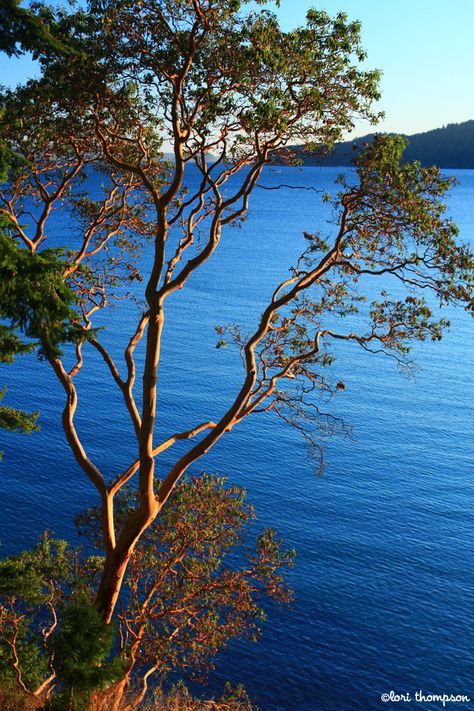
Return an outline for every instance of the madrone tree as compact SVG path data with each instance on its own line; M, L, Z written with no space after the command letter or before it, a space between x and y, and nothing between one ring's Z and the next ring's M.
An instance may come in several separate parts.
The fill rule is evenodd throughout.
M283 33L273 15L264 9L249 11L246 2L213 0L124 0L113 2L91 0L87 11L73 14L36 7L57 39L73 49L68 63L47 56L42 60L42 77L15 91L4 92L4 140L25 162L0 195L0 211L9 221L9 232L1 241L0 315L9 328L2 335L2 352L33 342L64 388L63 430L76 460L99 494L105 559L96 601L107 623L111 619L134 548L162 510L180 479L227 433L253 413L275 414L302 431L310 443L317 443L318 396L344 387L327 376L333 341L353 341L365 349L404 358L413 340L438 339L447 323L435 316L422 295L443 304L459 303L472 310L473 255L456 241L456 228L444 214L442 197L452 183L436 170L402 162L403 140L381 136L357 160L357 171L343 180L332 204L338 229L328 240L307 232L307 247L287 276L276 277L275 290L251 334L244 336L235 325L227 329L242 352L242 385L223 411L158 441L155 434L161 340L167 335L166 306L213 254L232 227L245 217L253 190L259 185L264 167L295 145L329 147L359 115L375 121L370 105L377 96L377 72L361 70L360 27L340 13L332 20L324 11L310 10L305 27ZM136 437L137 455L114 480L89 457L73 420L79 403L75 380L92 348L100 353L122 398ZM93 320L117 298L127 299L139 314L121 355L107 351ZM138 499L117 522L113 498L132 479L137 481ZM51 214L65 211L69 227L60 245L47 243ZM166 471L160 464L160 455L184 439L190 446ZM94 168L104 175L101 195L87 192L87 177ZM153 243L153 258L139 272L137 254L145 241ZM381 287L379 299L366 303L363 290L371 278ZM145 363L138 373L134 351L144 340ZM189 190L187 177L191 167L199 173L198 188ZM66 365L72 346L76 362ZM162 153L171 148L171 161Z

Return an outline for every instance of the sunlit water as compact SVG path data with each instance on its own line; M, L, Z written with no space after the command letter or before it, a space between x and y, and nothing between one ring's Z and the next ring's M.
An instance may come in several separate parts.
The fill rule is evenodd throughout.
M474 383L472 321L463 313L449 312L453 327L440 344L424 343L414 349L418 367L415 379L407 379L387 360L358 352L355 348L339 349L336 370L348 387L330 406L354 425L354 439L332 439L326 446L326 472L318 479L301 438L270 417L250 418L226 437L194 469L227 474L231 480L245 485L258 514L258 527L274 525L298 555L290 580L296 594L291 608L270 608L261 643L237 643L219 659L217 672L211 675L209 693L219 693L226 679L242 683L264 711L342 711L399 708L405 704L382 704L380 697L384 692L412 693L411 708L440 709L440 704L415 704L414 692L466 694L474 700L474 555L473 471ZM237 321L254 324L278 279L282 278L303 247L302 231L324 227L319 195L309 191L257 191L245 226L226 232L216 255L169 304L160 380L159 429L162 436L219 416L243 380L239 354L215 348L214 324ZM30 358L2 370L2 381L9 384L8 404L41 410L41 433L28 437L1 434L2 514L0 532L3 554L31 545L46 526L62 536L74 537L73 515L95 500L91 486L75 464L59 427L63 393L47 365ZM107 472L116 473L128 464L135 451L130 427L104 365L91 353L91 363L78 378L81 398L76 422L91 457ZM460 184L449 198L450 213L460 225L462 239L474 241L474 171L456 171ZM266 173L265 184L289 183L330 189L338 169L306 168L301 172L283 168ZM118 307L103 338L117 354L134 322ZM162 470L177 455L168 451ZM456 703L449 708L474 708Z

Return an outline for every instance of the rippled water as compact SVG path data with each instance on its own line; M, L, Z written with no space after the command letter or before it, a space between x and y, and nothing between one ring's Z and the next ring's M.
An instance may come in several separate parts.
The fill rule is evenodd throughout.
M425 343L414 350L419 365L415 379L407 379L388 361L347 348L338 352L337 368L348 389L334 400L334 411L354 424L354 439L334 439L326 445L326 473L318 479L300 437L271 418L250 419L221 441L197 468L226 473L233 481L245 484L261 525L276 525L288 545L297 549L297 563L290 577L297 596L291 608L270 609L260 644L236 643L222 659L210 682L211 691L217 693L225 679L242 682L264 711L340 711L399 708L405 704L383 704L379 697L385 692L466 694L474 700L473 447L474 364L472 322L464 313L450 312L452 328L441 344ZM248 220L241 229L227 231L217 254L170 303L160 379L159 428L162 435L218 416L242 380L239 355L215 348L214 324L235 321L254 324L274 285L303 247L302 231L321 227L323 218L318 196L310 191L262 191L256 193ZM45 363L26 358L1 373L9 388L9 403L41 410L41 433L28 438L0 435L5 459L0 466L3 513L0 524L0 537L4 554L32 543L45 526L62 535L74 536L73 515L93 500L93 492L69 453L59 426L62 392ZM120 471L133 454L133 439L117 393L110 387L105 367L92 355L92 365L80 374L80 405L76 421L91 456L109 473ZM463 239L474 242L474 171L455 171L460 183L449 199L450 213L458 221ZM306 168L300 172L283 168L266 173L267 185L292 182L329 189L338 171L330 168ZM132 322L119 307L104 338L113 350L118 349ZM425 710L442 708L441 704L415 704ZM448 708L465 709L474 705L454 704Z

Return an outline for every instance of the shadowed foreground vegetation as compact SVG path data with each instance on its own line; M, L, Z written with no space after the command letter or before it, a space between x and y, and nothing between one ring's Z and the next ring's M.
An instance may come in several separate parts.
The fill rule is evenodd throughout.
M140 711L258 711L258 707L252 703L245 691L241 687L234 690L230 688L225 691L221 698L204 700L193 697L184 684L180 683L166 692L159 690L154 692L153 699L139 705ZM14 692L6 692L0 688L0 710L5 711L41 711L45 706L40 702L22 697ZM127 709L138 708L125 701L120 711ZM95 711L96 707L92 701L87 711Z

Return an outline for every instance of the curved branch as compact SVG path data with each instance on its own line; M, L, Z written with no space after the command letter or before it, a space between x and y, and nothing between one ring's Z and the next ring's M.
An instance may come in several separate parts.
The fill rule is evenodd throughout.
M132 420L137 438L140 436L141 426L141 419L132 392L133 382L130 376L125 382L120 376L114 361L106 348L96 339L91 336L88 340L98 351L102 356L114 380L122 392L126 406Z
M81 467L100 494L102 501L102 508L103 516L102 520L104 544L107 551L115 549L115 534L113 516L113 511L111 507L111 499L107 490L105 479L93 462L88 458L74 425L74 416L78 401L76 389L71 378L68 374L59 358L54 358L49 361L55 373L66 392L67 398L62 417L63 428L70 447L76 461Z
M19 632L19 623L24 616L23 615L11 621L14 631L12 640L9 640L4 637L5 641L12 651L13 659L13 668L15 669L18 683L24 693L30 697L31 693L24 683L17 648L17 640Z
M310 191L318 193L323 193L324 191L313 186L300 186L282 183L276 186L268 186L258 183L257 183L255 187L265 190L270 191L285 189L297 190Z
M253 189L262 171L264 164L264 160L262 159L253 166L249 172L240 188L232 197L224 202L216 186L215 191L218 202L210 229L210 234L208 242L202 251L197 255L188 261L179 274L167 284L164 285L160 291L160 297L164 298L173 292L182 288L192 273L202 265L212 255L219 243L220 239L222 226L237 217L245 211L249 196ZM222 219L223 212L241 199L244 201L243 207L230 217Z
M12 211L1 208L0 211L0 215L4 215L12 224L21 239L28 248L32 254L35 250L35 245L34 241L30 240L20 225L16 216Z
M207 421L188 431L177 433L168 438L154 448L152 453L154 458L168 449L178 441L191 439L205 430L214 428L217 424L212 421ZM138 470L141 462L137 459L123 474L119 476L109 489L110 494L114 496L120 489L124 485L129 481Z
M345 205L338 234L332 248L310 272L304 273L289 291L276 298L277 294L281 291L281 286L276 290L271 302L264 311L257 329L244 348L244 361L247 375L239 392L231 406L208 435L177 461L161 485L156 498L160 507L165 503L179 480L192 463L203 456L218 440L225 432L230 430L238 420L240 414L246 406L248 402L257 379L256 348L269 330L273 316L281 308L293 301L300 292L310 287L328 271L336 262L339 255L342 241L345 234L348 216L350 212L349 206Z
M33 243L35 247L44 239L44 226L49 216L54 203L59 199L68 185L78 174L84 165L84 159L81 157L74 166L64 177L57 188L51 196L46 191L43 195L44 208L39 218Z

